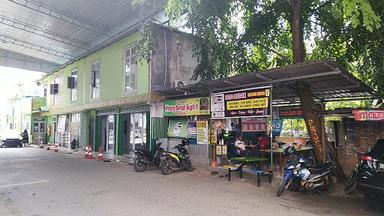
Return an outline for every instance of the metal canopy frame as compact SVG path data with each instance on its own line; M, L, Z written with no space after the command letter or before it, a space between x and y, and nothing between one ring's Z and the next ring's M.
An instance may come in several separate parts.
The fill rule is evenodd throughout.
M155 90L157 93L170 98L191 96L194 95L204 95L216 92L224 91L269 85L273 85L273 106L287 106L300 105L300 100L295 89L296 82L303 81L309 85L313 94L315 100L324 102L344 100L372 99L374 96L374 90L348 72L338 66L334 61L329 60L327 61L320 61L291 65L284 67L275 68L263 71L259 71L247 73L231 77L198 83L175 88L163 89Z
M146 1L133 5L133 0L100 0L96 1L68 0L63 1L57 0L3 0L0 6L0 49L5 50L23 55L22 59L32 58L34 62L39 59L44 65L47 61L56 68L88 55L116 41L121 39L134 31L146 19L150 19L156 17L160 12L165 0L156 0ZM12 59L8 60L8 56L3 55L3 59L8 62L7 66L20 67L20 64L11 65ZM53 72L52 67L44 68L44 72ZM31 69L27 67L22 69ZM4 65L1 61L0 65Z

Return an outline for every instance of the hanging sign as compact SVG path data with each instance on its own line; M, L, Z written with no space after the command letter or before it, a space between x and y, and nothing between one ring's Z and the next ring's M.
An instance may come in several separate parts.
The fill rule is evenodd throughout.
M280 118L289 117L287 118L291 117L293 118L294 117L303 117L303 113L302 109L296 109L292 110L280 110L279 116Z
M211 117L214 118L235 117L250 116L259 117L266 116L270 114L269 106L270 100L270 88L256 88L254 89L249 89L242 91L237 91L222 93L214 94L210 97L212 97L212 113Z
M243 132L260 132L264 131L264 133L267 129L267 123L265 118L243 118L241 122L242 133Z
M57 126L56 131L56 132L63 133L65 132L66 128L66 115L60 115L58 118Z
M189 121L188 124L188 138L196 139L197 137L197 122L195 121Z
M197 144L208 144L208 122L206 121L197 121Z
M273 136L280 136L282 129L283 124L283 120L281 119L275 119L273 120L272 121L272 130Z
M209 97L204 97L202 98L194 98L175 100L168 100L164 102L164 116L186 116L205 115L209 115L210 111Z
M353 113L354 117L356 121L377 121L384 120L384 110L354 110Z

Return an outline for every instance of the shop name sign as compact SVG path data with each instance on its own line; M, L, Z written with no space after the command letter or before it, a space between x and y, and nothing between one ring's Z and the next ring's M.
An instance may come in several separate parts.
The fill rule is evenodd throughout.
M354 117L356 121L377 121L384 120L384 110L354 110L353 113Z
M211 97L211 102L212 118L236 117L247 116L264 116L269 115L270 88L259 88L257 89L250 89L242 91L219 93L213 94Z
M205 115L209 115L210 110L209 107L209 97L205 97L201 98L194 98L175 100L168 100L164 102L164 116L184 116Z

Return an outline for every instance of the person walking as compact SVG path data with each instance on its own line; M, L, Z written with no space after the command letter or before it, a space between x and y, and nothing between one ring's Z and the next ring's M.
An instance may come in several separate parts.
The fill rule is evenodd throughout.
M22 134L22 142L24 145L25 147L29 142L29 136L27 130L25 129Z

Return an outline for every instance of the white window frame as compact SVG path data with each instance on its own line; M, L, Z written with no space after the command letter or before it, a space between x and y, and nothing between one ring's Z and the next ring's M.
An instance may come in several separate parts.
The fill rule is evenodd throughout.
M91 74L90 78L91 82L90 81L91 86L91 90L90 95L92 100L98 99L100 96L100 73L101 65L100 61L96 61L91 64ZM96 71L95 76L95 86L92 86L93 82L93 71ZM97 68L96 66L97 64Z
M58 103L59 98L58 96L58 92L57 94L53 94L52 97L52 101L53 105L57 105ZM58 77L57 77L53 79L53 84L59 84L60 81Z
M78 72L77 68L71 71L71 77L74 77L74 86L71 90L70 97L70 101L72 102L76 102L77 100L77 85L78 79L77 81L78 76Z
M135 44L133 45L128 47L124 49L124 91L127 93L134 91L136 91L137 87L137 45Z

